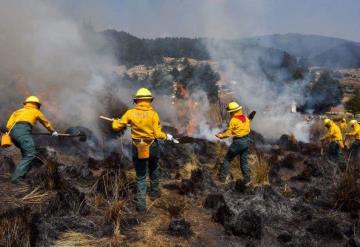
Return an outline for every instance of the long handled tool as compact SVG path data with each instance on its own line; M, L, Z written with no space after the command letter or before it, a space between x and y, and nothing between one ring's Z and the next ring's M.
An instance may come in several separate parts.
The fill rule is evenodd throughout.
M109 118L104 116L100 116L99 118L107 121L113 122L114 120L114 118Z
M106 121L113 122L114 120L114 118L111 118L103 116L99 116L99 118ZM177 144L180 142L175 138L174 137L171 141L176 144Z
M58 137L62 137L75 138L80 138L78 139L82 142L85 142L87 139L86 135L84 133L74 134L60 133L62 134L58 134ZM32 133L32 135L37 136L50 136L53 134L49 133Z

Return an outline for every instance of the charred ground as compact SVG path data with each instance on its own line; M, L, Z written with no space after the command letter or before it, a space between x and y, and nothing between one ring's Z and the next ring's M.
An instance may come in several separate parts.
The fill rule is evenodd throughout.
M199 139L195 143L178 146L161 144L162 198L149 202L149 210L143 215L136 214L133 202L135 190L135 175L128 157L122 152L113 152L101 158L84 155L84 150L93 148L91 142L83 143L79 153L59 142L53 141L49 144L46 140L39 139L38 143L46 142L45 148L39 147L39 153L42 161L32 169L24 184L15 186L9 183L9 177L20 155L15 149L1 150L1 182L0 246L178 246L322 246L330 244L334 246L358 246L360 240L358 231L360 203L359 198L359 184L355 165L349 163L347 167L339 167L320 155L322 149L315 144L295 143L286 135L276 143L268 143L259 135L255 135L249 162L255 178L261 173L259 167L268 171L269 183L263 179L254 188L247 188L242 184L237 160L231 167L231 182L225 185L218 183L215 173L227 147L223 144ZM80 143L73 141L72 145L80 147Z

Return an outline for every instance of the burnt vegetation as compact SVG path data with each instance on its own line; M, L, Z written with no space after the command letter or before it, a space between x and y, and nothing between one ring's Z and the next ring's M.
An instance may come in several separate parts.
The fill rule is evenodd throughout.
M250 245L254 246L275 245L303 246L302 245L318 246L330 243L341 245L359 243L358 229L360 204L359 197L359 183L354 164L342 172L336 166L320 155L315 156L308 150L314 148L311 144L298 143L295 147L282 142L281 150L275 144L272 149L253 146L249 160L253 178L253 187L247 187L241 180L237 160L231 167L232 179L227 185L219 184L215 175L216 159L212 154L225 152L226 146L199 139L197 144L183 144L182 156L170 157L176 159L179 165L173 166L169 160L161 159L162 172L163 176L162 197L152 202L149 211L143 215L136 214L134 206L135 184L135 176L128 160L124 159L122 154L115 152L110 154L103 159L89 159L65 149L56 155L55 150L47 148L43 150L37 166L33 168L22 185L10 185L8 177L13 167L13 150L1 150L1 185L0 242L2 246L111 246L130 246L140 240L147 246L154 246L161 243L167 246L173 241L184 244L206 243L216 245L222 243L237 246ZM194 150L201 150L202 161L188 157L200 156ZM166 147L170 154L178 148L170 145ZM53 148L60 150L58 144L54 143ZM205 152L200 146L206 146Z

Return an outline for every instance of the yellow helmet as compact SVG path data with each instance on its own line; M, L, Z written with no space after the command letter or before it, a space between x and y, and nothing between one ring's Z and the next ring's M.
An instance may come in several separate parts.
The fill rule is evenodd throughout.
M31 96L27 98L26 98L24 102L24 104L29 103L35 103L41 105L41 102L39 98L35 96Z
M357 124L358 124L357 120L352 120L349 122L351 126L353 126Z
M229 113L237 111L242 110L242 106L241 106L236 102L230 102L227 107L226 109Z
M135 95L135 98L133 99L153 99L153 98L152 94L150 90L146 88L142 88L138 89Z
M331 120L329 118L325 118L323 121L323 122L325 126L331 123Z

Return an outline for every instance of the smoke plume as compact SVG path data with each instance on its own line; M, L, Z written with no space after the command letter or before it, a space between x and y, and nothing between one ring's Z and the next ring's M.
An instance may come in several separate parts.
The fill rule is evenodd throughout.
M86 25L77 23L62 14L50 1L28 0L10 0L2 2L0 12L0 49L1 115L0 121L3 125L11 111L21 106L23 98L30 95L38 95L44 103L44 110L49 114L49 118L68 126L80 124L89 127L94 125L97 111L102 111L102 106L95 95L103 88L106 80L104 73L113 62L111 57L100 53L103 42L96 32Z
M284 87L277 87L278 81L284 81L289 77L288 72L282 70L276 71L275 80L271 82L261 66L260 59L262 51L262 47L247 47L228 41L224 41L225 37L222 40L206 40L206 45L212 59L218 62L226 77L231 82L229 86L233 92L235 99L246 108L250 110L256 110L258 113L255 118L252 125L253 129L259 132L268 138L274 139L279 137L283 134L294 134L297 139L304 141L308 141L308 124L300 114L290 112L291 103L296 102L298 105L303 103L304 93L304 88L307 83L306 79L286 84ZM237 22L235 22L229 12L226 1L218 1L216 6L203 6L207 11L204 17L209 25L209 35L218 36L217 31L221 33L223 29L214 27L220 27L225 26L227 30L231 29L239 34L250 35L254 34L266 27L261 18L257 19L244 13L244 17L237 17ZM256 3L247 4L242 1L243 9L252 8L249 12L253 15L257 13L262 16L267 7L265 1L259 1ZM282 56L276 55L267 57L267 62L271 65L279 66L281 63ZM212 25L214 19L216 19L216 26Z

